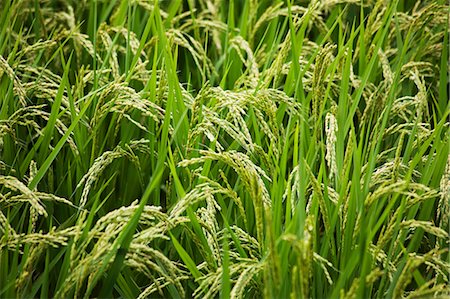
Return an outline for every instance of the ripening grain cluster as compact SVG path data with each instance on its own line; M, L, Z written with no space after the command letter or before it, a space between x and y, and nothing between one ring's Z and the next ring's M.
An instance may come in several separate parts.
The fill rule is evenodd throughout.
M275 0L0 0L0 298L433 298L446 298L450 295L449 216L450 195L449 2L444 0Z

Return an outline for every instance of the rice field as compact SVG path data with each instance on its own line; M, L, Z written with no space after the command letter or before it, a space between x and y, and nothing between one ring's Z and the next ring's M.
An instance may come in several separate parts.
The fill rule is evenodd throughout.
M425 298L446 298L450 296L449 217L450 192L449 1L363 0L229 0L67 0L0 0L0 298Z

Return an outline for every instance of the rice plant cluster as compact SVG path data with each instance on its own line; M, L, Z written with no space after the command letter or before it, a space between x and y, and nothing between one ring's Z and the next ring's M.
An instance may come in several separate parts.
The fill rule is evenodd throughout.
M365 0L229 0L67 0L0 0L0 298L446 298L450 295L449 224L450 179L449 116L449 1Z

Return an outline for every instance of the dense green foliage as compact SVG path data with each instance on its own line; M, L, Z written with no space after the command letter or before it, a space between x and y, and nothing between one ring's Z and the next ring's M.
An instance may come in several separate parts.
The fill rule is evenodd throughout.
M96 297L299 298L418 298L449 295L449 212L450 182L448 72L449 1L323 0L319 1L219 0L156 1L150 0L0 0L0 298Z

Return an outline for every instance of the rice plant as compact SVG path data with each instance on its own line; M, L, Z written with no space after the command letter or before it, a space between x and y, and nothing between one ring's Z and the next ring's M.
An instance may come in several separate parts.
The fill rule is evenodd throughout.
M450 197L449 8L448 1L318 0L307 1L281 0L190 0L186 1L128 0L0 0L0 298L443 298L450 295L449 214Z

